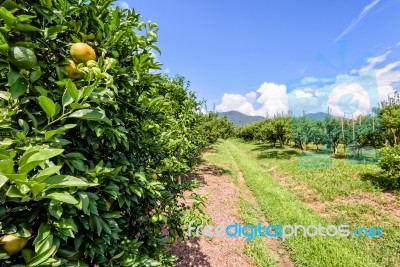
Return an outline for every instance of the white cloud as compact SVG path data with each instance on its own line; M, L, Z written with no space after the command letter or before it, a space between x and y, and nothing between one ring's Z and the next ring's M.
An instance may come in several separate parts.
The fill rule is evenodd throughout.
M123 9L129 9L130 7L128 3L126 2L122 2L118 5Z
M380 1L381 0L374 0L373 2L366 6L364 8L360 14L354 19L353 20L347 28L336 38L335 42L336 42L342 38L354 29L358 23L360 23L363 18L370 12L373 7L377 5Z
M367 59L367 62L368 64L360 69L358 72L367 71L371 71L377 64L382 62L386 60L387 56L391 53L391 51L387 51L387 52L381 55L373 57Z
M273 83L264 82L257 91L257 93L252 91L248 93L244 96L240 94L229 94L225 93L222 98L221 102L216 108L217 112L221 112L233 110L238 111L244 114L254 116L272 116L282 114L287 114L289 109L288 106L288 100L286 92L286 86ZM255 101L262 106L258 109L256 109L253 104ZM258 94L260 96L257 98Z
M261 116L271 117L275 115L283 114L287 114L289 110L288 103L287 89L285 85L279 85L279 84L264 82L257 91L261 95L257 100L258 104L262 104L261 108L257 110L257 114Z
M246 100L250 103L254 103L256 101L257 97L257 93L253 91L252 91L246 94Z
M249 115L251 116L256 115L253 105L243 96L239 94L229 94L225 93L223 96L220 104L216 106L216 110L219 112L224 112L234 110L234 111L238 111L244 114Z
M303 98L312 97L313 95L313 94L304 90L295 90L295 94L296 98Z
M398 61L386 65L385 67L376 70L377 88L378 86L379 100L381 101L386 100L389 95L393 95L395 91L393 84L400 82L400 70L396 70L397 67L400 66L400 61Z

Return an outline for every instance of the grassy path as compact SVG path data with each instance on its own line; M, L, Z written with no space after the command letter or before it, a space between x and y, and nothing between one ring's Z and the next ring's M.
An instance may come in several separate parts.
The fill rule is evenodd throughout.
M304 168L304 160L297 149L289 148L285 150L270 147L257 143L246 143L236 140L231 140L235 147L239 149L241 153L249 156L260 165L283 187L294 193L301 201L332 224L338 225L343 224L349 224L352 229L364 226L370 227L379 226L384 229L384 237L349 237L356 247L380 266L400 266L400 195L395 191L389 191L374 182L371 178L380 169L375 165L356 164L343 159L331 159L329 168L321 169Z
M240 177L239 173L243 174L245 184L249 187L255 198L258 204L259 209L268 221L272 224L301 224L306 226L322 224L326 226L332 223L310 208L307 204L302 201L288 188L280 185L271 175L267 173L264 166L247 150L242 147L235 141L228 140L223 142L217 147L217 151L206 155L206 160L213 164L221 164L231 171L233 177ZM366 252L362 250L352 238L328 237L308 237L299 236L288 238L282 243L290 254L293 262L297 266L379 266ZM252 243L253 241L248 244L249 252L257 262L263 262L263 254L270 254L267 247L262 242ZM251 217L257 216L257 209L251 208L252 204L243 194L240 202L242 218L246 218L249 223L255 219Z

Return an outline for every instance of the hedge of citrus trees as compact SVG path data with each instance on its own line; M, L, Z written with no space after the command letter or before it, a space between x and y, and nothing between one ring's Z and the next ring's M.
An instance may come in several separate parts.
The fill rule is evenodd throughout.
M160 49L156 46L158 25L152 22L143 23L134 10L123 10L113 6L113 0L5 0L0 7L0 260L0 266L172 266L175 258L165 250L165 244L183 235L183 227L190 216L202 216L200 212L193 213L177 200L186 190L190 190L197 184L181 179L187 171L198 162L202 149L209 144L207 119L199 110L199 104L182 77L168 78L155 73L161 67L152 54ZM195 196L195 207L201 205L201 198Z

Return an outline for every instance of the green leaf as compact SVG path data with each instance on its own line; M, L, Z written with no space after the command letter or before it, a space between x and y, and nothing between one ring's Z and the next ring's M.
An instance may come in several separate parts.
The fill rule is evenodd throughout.
M78 204L78 201L70 194L66 192L56 192L48 194L42 197L44 198L48 198L53 199L66 203L76 205L74 204Z
M74 102L74 100L71 96L67 89L66 88L62 97L62 106L65 107L69 105Z
M29 127L28 123L21 119L18 119L18 122L22 129L23 134L26 135L27 135L27 134L29 131Z
M85 166L82 160L72 160L69 162L71 162L74 168L80 171L86 171Z
M31 162L36 161L46 160L56 156L62 153L63 153L64 149L41 149L40 152L33 155L27 160L27 163Z
M107 222L102 219L101 218L101 222L102 228L106 233L111 234L111 228Z
M47 96L48 94L48 90L47 90L40 86L35 86L35 89L43 96Z
M49 258L50 258L52 254L56 251L57 247L55 246L51 246L50 248L42 253L39 254L35 256L31 259L26 266L29 267L39 266Z
M11 88L10 89L11 93L11 97L14 99L16 99L25 93L28 87L26 80L20 77L15 81L15 82L11 84Z
M86 86L83 88L82 95L81 97L84 98L90 96L93 91L95 88L95 86L93 85L89 85L91 86Z
M3 7L1 7L0 10L0 15L8 26L13 26L15 24L16 20L16 19L13 14Z
M21 157L20 163L19 172L20 173L27 173L37 166L44 162L45 161L60 154L65 150L62 149L42 149L40 152L36 151L32 151L26 155L23 156L23 162ZM26 160L26 164L22 165Z
M20 78L21 78L20 73L13 69L11 69L8 74L7 76L8 80L8 84L11 86L12 85Z
M56 38L58 33L63 31L67 29L68 28L67 26L57 25L45 29L45 38L47 38L52 39L52 40Z
M6 193L6 197L7 196L11 198L20 198L24 197L24 194L21 193L16 186L12 185L13 186L10 186Z
M8 101L10 97L10 93L5 91L0 91L0 98L5 100Z
M17 23L15 27L16 30L19 31L40 31L42 30L34 26L27 24L25 24Z
M84 213L87 213L90 202L88 195L84 192L80 192L78 193L79 195L80 201L78 206L81 208Z
M18 5L12 0L6 0L0 5L6 8L8 10L13 12L19 9L19 5Z
M32 83L36 81L41 77L42 73L40 70L36 70L32 72L31 71L30 78L30 79Z
M35 161L31 162L19 167L18 172L18 173L23 174L23 173L27 174L28 173L36 167L43 163L46 160L42 160L40 161Z
M57 176L52 176L47 178L42 181L42 183L45 183L51 185L49 188L56 188L75 187L83 187L96 186L97 184L92 183L88 183L81 179L73 176L65 175L55 175Z
M72 153L65 154L64 157L68 159L75 159L88 160L83 156L84 155L78 152L70 152Z
M47 131L45 134L45 138L48 139L57 134L59 134L63 133L68 130L73 128L77 125L75 124L67 124L55 130Z
M5 175L9 178L10 181L16 182L20 181L18 182L23 182L27 180L27 174L25 173L21 173L23 174L9 174Z
M76 85L71 81L73 80L68 80L67 85L66 83L66 88L71 97L73 98L76 103L79 99L79 92L77 88L76 89Z
M99 237L100 236L102 231L102 227L101 218L100 218L97 216L93 216L93 219L95 223L97 229L97 233Z
M49 98L45 96L39 96L38 98L39 104L46 113L48 117L52 118L55 115L56 111L56 106L53 101Z
M46 187L46 185L44 184L33 184L30 188L34 198L36 198Z
M103 121L109 124L111 124L111 121L102 113L96 110L88 109L84 109L76 111L69 116L71 118L77 118L81 119L99 121Z
M29 262L33 257L34 255L34 251L33 251L29 249L23 249L22 252L22 254L24 258L25 262Z
M114 260L120 258L122 255L123 257L124 251L122 251L122 252L112 257L111 260Z
M14 173L14 161L11 159L7 159L5 160L1 160L0 163L0 173L5 174L10 174Z
M50 214L57 219L60 219L63 213L62 202L58 201L59 200L52 199L49 204L48 209Z
M32 19L37 17L33 15L20 15L18 16L17 17L17 21L19 22L30 21Z
M39 228L38 233L33 243L35 246L39 244L49 237L51 228L50 229L50 225L46 223L42 223Z
M90 104L88 103L81 104L79 103L71 103L70 108L73 109L80 109L89 108L90 106Z
M35 146L36 147L32 147L25 151L21 158L19 159L18 164L20 166L25 165L27 161L33 154L38 153L41 149L42 151L43 147Z
M1 174L0 175L0 190L8 180L9 179L5 176Z
M35 177L31 179L32 181L41 182L45 179L51 175L59 172L62 167L63 166L51 166L39 172Z

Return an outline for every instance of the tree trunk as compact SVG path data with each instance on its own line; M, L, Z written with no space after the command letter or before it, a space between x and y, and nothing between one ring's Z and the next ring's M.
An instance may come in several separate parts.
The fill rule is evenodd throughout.
M337 153L337 144L338 146L337 142L332 142L332 146L333 154L336 155Z
M284 149L285 148L284 141L282 138L279 138L279 142L282 149Z

